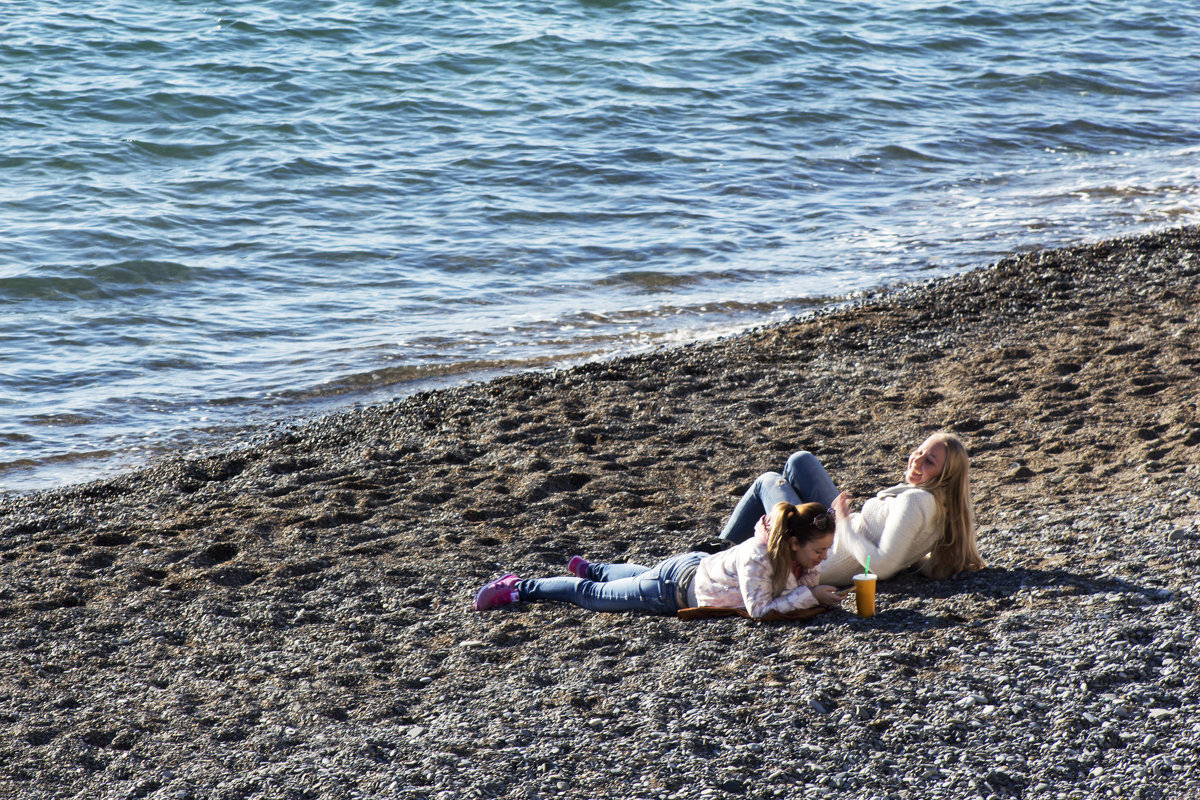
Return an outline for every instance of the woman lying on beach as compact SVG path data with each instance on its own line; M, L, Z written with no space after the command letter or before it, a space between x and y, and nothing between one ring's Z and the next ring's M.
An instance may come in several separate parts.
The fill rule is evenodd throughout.
M860 513L849 512L850 494L838 491L824 468L813 454L801 451L790 456L782 474L770 472L759 477L747 490L719 537L736 544L749 538L762 511L778 502L794 503L815 502L833 507L837 518L837 536L828 557L819 570L822 583L845 586L870 561L870 571L883 580L916 565L924 575L938 579L985 566L976 548L973 511L969 493L968 457L963 443L951 433L938 433L931 436L909 456L903 483L883 490L865 502Z
M478 612L522 601L553 600L572 603L589 610L610 612L635 610L671 616L681 608L704 607L745 610L755 620L773 611L783 614L801 609L839 605L846 597L833 586L818 584L818 568L834 542L835 515L823 505L811 502L798 507L784 501L773 506L770 515L761 515L743 542L717 554L691 552L673 556L650 568L633 564L594 564L574 555L567 568L576 576L523 580L511 573L487 584L478 592L473 605Z

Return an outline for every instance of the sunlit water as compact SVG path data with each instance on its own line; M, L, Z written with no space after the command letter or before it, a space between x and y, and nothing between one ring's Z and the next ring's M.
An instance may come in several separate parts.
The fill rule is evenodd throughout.
M798 314L824 298L987 264L1015 250L1083 242L1197 221L1200 11L1184 2L953 3L520 2L266 2L214 5L102 1L82 4L14 4L0 23L0 490L23 491L91 479L168 451L185 452L258 425L510 370L537 368L716 335Z

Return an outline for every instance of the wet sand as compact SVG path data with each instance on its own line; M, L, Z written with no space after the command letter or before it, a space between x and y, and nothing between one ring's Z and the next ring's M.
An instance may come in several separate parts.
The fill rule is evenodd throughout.
M1174 797L1200 790L1195 589L1200 503L1200 230L1192 228L1010 258L970 273L859 297L836 308L729 338L552 372L519 374L284 427L203 457L167 460L113 480L4 500L0 507L0 797L302 798L407 797ZM476 588L499 573L562 574L569 555L648 563L714 536L749 481L800 448L818 453L838 483L862 497L900 480L905 455L930 432L954 430L969 444L984 570L941 583L907 577L880 585L880 614L863 621L840 609L805 623L758 624L739 618L687 621L532 604L481 615L467 611Z

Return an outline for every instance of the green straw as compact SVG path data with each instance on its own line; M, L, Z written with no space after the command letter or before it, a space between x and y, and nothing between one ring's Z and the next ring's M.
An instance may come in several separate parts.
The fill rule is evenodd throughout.
M864 570L864 574L869 574L869 568L870 556L868 555L866 560L866 564Z

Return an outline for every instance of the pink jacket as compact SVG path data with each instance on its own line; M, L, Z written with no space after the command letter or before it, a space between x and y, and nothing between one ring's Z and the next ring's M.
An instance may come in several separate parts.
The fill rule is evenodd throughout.
M752 537L730 549L707 556L698 564L693 585L698 606L726 608L744 608L751 617L758 619L772 611L783 613L819 605L809 588L818 584L819 568L804 571L798 580L790 571L782 593L776 596L773 590L773 568L767 552L767 546L770 517L765 514L757 523Z

